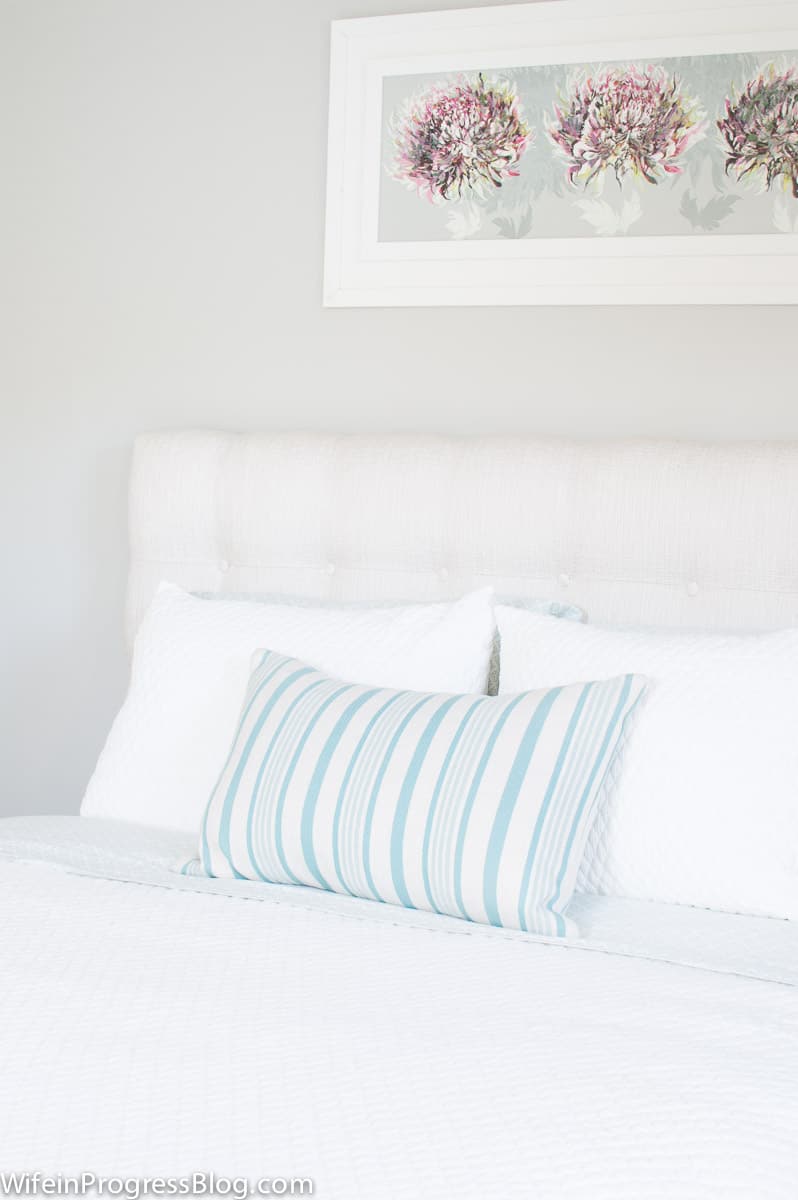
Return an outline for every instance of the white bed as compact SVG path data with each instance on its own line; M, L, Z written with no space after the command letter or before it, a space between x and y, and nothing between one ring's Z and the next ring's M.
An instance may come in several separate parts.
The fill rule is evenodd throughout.
M628 900L577 896L578 940L549 940L304 889L187 877L174 869L197 852L192 838L85 818L17 818L0 823L0 903L3 916L3 987L0 991L0 1169L138 1177L214 1172L225 1177L314 1179L316 1195L336 1200L521 1197L593 1200L795 1200L798 1183L798 923ZM132 485L130 632L161 576L196 590L306 594L345 600L438 599L487 580L507 595L549 595L585 605L595 620L688 627L773 628L798 622L798 450L793 447L700 447L477 441L174 434L139 441Z

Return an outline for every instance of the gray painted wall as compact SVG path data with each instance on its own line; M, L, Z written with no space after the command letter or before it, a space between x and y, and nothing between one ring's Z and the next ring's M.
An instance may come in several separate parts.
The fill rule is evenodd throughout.
M122 604L126 559L125 492L130 445L136 431L163 427L312 428L351 430L536 431L591 435L658 435L719 438L798 437L794 381L795 310L323 310L320 305L325 157L328 23L331 18L390 12L393 0L0 0L0 399L3 420L0 477L4 574L0 628L2 812L74 811L126 683ZM416 9L458 6L442 0L415 0ZM501 347L521 341L527 353L508 357Z

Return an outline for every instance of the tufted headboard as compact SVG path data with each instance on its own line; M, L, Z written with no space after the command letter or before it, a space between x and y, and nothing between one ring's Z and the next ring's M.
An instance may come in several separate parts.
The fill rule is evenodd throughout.
M131 483L128 630L131 638L159 580L168 579L194 591L296 595L339 602L443 599L490 582L505 596L544 596L583 605L597 622L714 629L762 629L798 624L798 444L695 444L645 441L587 442L516 437L484 437L178 432L143 435L136 442Z

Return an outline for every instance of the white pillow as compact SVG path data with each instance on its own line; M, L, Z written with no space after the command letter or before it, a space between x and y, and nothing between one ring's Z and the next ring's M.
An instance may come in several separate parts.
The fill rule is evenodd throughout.
M199 599L170 584L162 584L141 625L135 642L130 689L102 752L82 804L81 814L196 832L234 734L254 649L263 646L303 659L323 671L363 684L427 691L460 693L485 691L495 629L491 589L480 590L456 602L371 609L325 609L253 602Z
M581 890L798 919L798 630L756 635L717 635L604 630L498 606L497 617L501 640L501 694L632 672L647 676L651 689L633 721L633 733L614 759L614 788L599 810L584 858L578 886Z

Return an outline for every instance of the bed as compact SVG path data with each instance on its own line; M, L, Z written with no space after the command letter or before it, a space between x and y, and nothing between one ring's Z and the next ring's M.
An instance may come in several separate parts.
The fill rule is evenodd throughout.
M341 1200L522 1196L555 1200L680 1200L728 1197L794 1200L798 1180L798 922L607 896L577 895L578 937L546 938L309 889L180 874L174 864L192 858L197 845L184 834L82 817L18 817L0 822L4 984L0 993L0 1170L136 1180L155 1177L231 1195L236 1179L262 1194L310 1194ZM308 435L237 435L200 432L150 435L137 442L131 486L131 563L127 618L131 638L161 578L198 592L290 594L345 603L395 599L436 600L488 583L507 596L547 595L585 606L594 622L708 629L771 629L798 624L798 449L792 447Z

